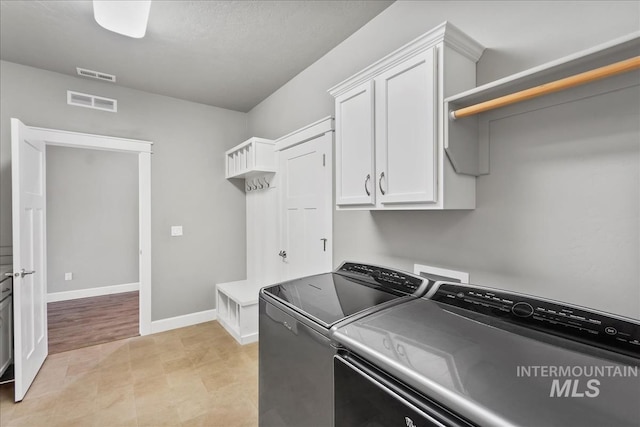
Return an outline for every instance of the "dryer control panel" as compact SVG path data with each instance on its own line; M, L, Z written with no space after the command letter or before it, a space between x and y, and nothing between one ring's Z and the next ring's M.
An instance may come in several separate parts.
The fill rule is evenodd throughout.
M572 305L505 291L477 286L448 283L439 283L437 289L431 296L432 300L496 317L539 330L623 353L640 359L640 322Z
M335 271L338 273L361 279L380 286L397 290L403 293L421 296L426 291L427 279L421 278L402 271L389 269L388 268L359 263L345 262Z

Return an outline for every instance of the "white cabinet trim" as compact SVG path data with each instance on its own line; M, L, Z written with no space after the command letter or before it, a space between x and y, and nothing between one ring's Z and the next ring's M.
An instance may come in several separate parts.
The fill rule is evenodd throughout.
M301 128L286 135L280 138L275 141L275 151L281 151L314 138L327 132L334 130L334 120L332 116L328 116Z
M443 41L448 46L467 57L474 62L478 61L485 48L448 21L445 22L401 47L348 79L329 89L328 92L334 97L339 96L353 88L368 81L405 60L421 53Z

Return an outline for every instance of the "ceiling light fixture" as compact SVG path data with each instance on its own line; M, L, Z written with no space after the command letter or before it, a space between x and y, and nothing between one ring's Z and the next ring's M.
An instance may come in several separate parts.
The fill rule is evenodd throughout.
M142 38L145 34L150 10L151 0L113 0L109 1L93 0L94 18L99 25L108 30L133 38Z

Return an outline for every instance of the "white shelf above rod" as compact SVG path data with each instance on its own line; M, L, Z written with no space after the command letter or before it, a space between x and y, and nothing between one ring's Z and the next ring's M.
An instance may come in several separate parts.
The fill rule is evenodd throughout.
M576 53L492 82L444 99L444 111L455 111L456 120L450 119L450 115L444 120L445 148L448 157L457 173L476 176L489 174L489 151L488 142L479 140L479 123L483 113L517 102L528 100L551 92L545 92L549 86L554 87L559 80L561 86L568 83L576 83L573 79L582 80L581 75L600 75L604 67L604 75L609 76L610 67L621 70L618 74L639 69L640 43L640 30L630 34ZM575 84L554 90L554 92L576 86ZM489 103L491 108L484 109ZM470 110L471 114L463 119L467 114ZM533 92L536 96L528 97ZM502 103L507 98L508 103ZM578 84L589 83L585 81Z
M537 86L507 95L496 98L466 107L450 111L450 119L454 120L474 115L513 104L578 86L609 77L635 70L640 69L640 55L636 57L621 61L605 66Z

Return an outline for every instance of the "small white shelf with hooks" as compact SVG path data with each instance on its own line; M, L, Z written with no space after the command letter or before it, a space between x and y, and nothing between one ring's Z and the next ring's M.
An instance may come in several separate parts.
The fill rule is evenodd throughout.
M226 172L226 178L244 178L261 176L267 173L275 173L275 162L274 141L257 137L253 137L225 152Z

